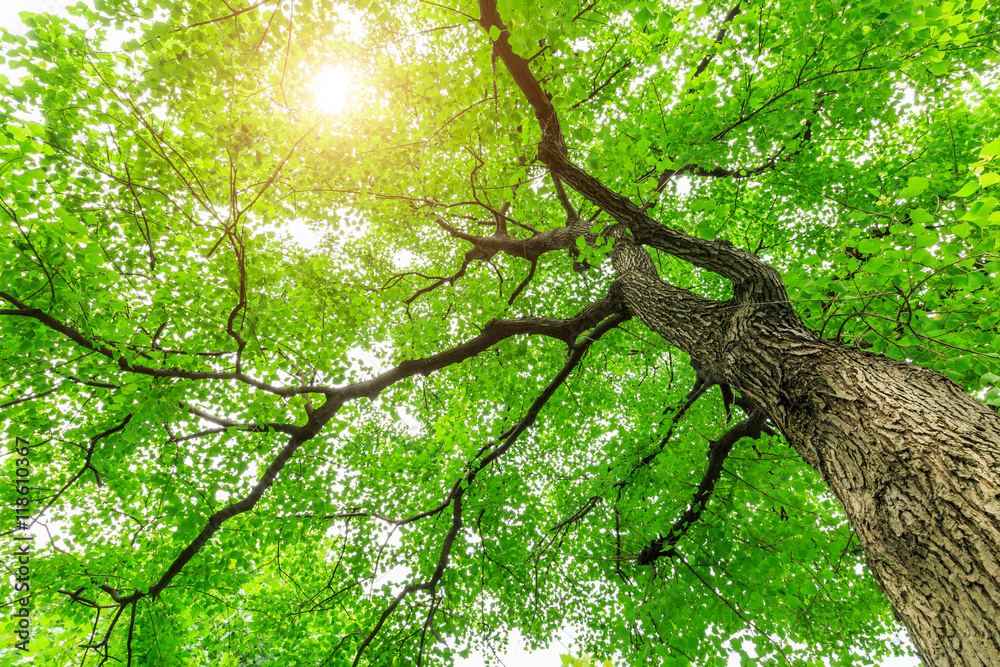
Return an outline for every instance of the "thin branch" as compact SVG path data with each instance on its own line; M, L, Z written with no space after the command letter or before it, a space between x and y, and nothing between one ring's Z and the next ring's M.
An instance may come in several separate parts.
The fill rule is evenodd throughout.
M674 547L680 539L700 517L712 494L716 483L720 477L725 460L734 445L744 437L759 438L766 418L762 412L755 411L747 419L730 429L716 441L710 443L708 455L709 464L687 511L677 519L666 536L659 537L641 551L637 558L639 566L652 564L661 556L672 556L676 553Z
M189 29L235 18L243 14L251 11L265 5L272 4L276 4L278 0L262 0L262 1L248 6L242 9L232 11L232 13L219 17L198 22L181 27L171 32L178 32Z
M91 461L96 450L96 446L99 441L112 435L124 429L132 419L133 415L129 413L121 422L92 437L88 446L85 451L85 458L82 467L54 494L46 505L39 510L32 521L32 525L38 521L57 501L65 491L73 485L88 469L92 471L98 485L103 485L99 472L93 466Z
M250 423L238 422L216 416L185 403L181 401L180 406L190 413L212 423L216 424L224 428L234 428L248 432L267 432L272 430L290 435L294 435L298 431L298 427L290 424L270 422L258 424Z
M721 44L725 37L728 31L727 24L731 22L740 12L740 2L738 2L725 16L722 22L722 26L717 32L714 38L714 44ZM697 67L693 78L700 76L708 66L715 54L714 48L707 53Z
M791 665L791 662L775 641L768 635L762 632L755 622L744 615L735 605L719 592L700 575L686 559L681 559L685 565L703 585L717 597L740 618L749 625L754 628L758 635L762 637L768 641L782 657L787 665Z
M405 598L414 592L427 591L433 593L447 566L452 546L462 526L462 501L464 494L473 484L478 473L490 465L510 449L522 433L532 425L549 399L566 380L585 355L591 345L612 329L629 319L631 315L616 313L602 322L591 332L573 345L571 355L561 370L549 383L543 392L535 400L525 415L515 427L511 429L502 444L491 451L454 487L452 503L452 524L442 543L436 568L430 579L418 584L407 584L383 612L375 626L359 646L352 667L357 667L363 653L381 630L387 620Z
M0 410L22 403L37 399L56 392L61 387L56 387L37 394L34 394L17 399L12 400L5 403L0 403Z

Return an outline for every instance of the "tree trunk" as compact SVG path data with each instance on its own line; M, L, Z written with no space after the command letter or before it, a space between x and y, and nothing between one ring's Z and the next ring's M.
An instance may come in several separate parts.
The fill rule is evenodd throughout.
M800 455L819 473L838 498L865 552L869 567L927 666L1000 666L1000 417L942 374L799 334L769 341L766 355L745 362L740 376L753 368L778 378L766 397L765 410Z
M817 338L804 327L792 308L778 272L758 259L723 242L694 239L649 220L642 212L621 204L613 260L627 307L652 330L693 357L712 382L726 382L767 416L808 464L817 470L841 504L862 545L870 569L926 665L937 667L1000 667L1000 416L943 374ZM643 243L657 247L733 280L733 298L726 302L712 301L662 282ZM615 194L595 191L588 196L611 209L622 201ZM564 171L585 191L590 183L567 167Z
M819 473L840 502L861 543L871 571L926 665L938 667L1000 667L1000 416L942 374L820 339L802 325L785 304L761 304L736 298L727 304L685 301L686 325L677 309L662 302L669 293L651 289L650 275L625 277L628 306L653 330L682 347L762 410L782 432L792 447ZM706 330L706 322L713 314L718 320Z

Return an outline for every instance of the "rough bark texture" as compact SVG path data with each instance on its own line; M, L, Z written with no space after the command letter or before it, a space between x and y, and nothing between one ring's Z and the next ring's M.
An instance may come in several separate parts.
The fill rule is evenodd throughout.
M737 297L720 308L673 297L666 289L650 289L651 277L626 274L624 289L630 309L652 329L708 364L754 405L763 410L807 463L817 470L839 500L862 545L871 571L901 622L905 624L925 664L944 667L998 667L1000 657L1000 417L944 375L819 339L776 304L740 303ZM725 316L730 321L710 325L709 313ZM686 322L674 305L689 312Z
M1000 418L941 374L792 333L783 337L770 336L761 353L734 360L735 377L777 375L766 396L766 410L797 452L818 471L839 500L864 549L871 570L927 665L1000 666Z
M872 573L926 664L938 667L1000 667L1000 417L943 374L820 339L802 325L787 301L781 302L773 282L778 273L758 260L760 272L734 283L734 297L726 302L714 302L661 282L645 249L628 236L618 238L614 261L628 308L652 330L682 349L742 394L743 398L766 414L808 464L817 470L840 502L861 543Z

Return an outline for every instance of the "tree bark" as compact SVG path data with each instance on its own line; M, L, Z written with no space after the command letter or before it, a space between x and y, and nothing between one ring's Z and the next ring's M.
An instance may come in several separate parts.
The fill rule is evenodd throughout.
M781 306L733 300L721 307L696 306L650 287L650 276L627 275L622 279L628 306L649 328L702 361L772 420L803 459L817 470L841 504L862 545L870 570L926 664L938 667L1000 667L1000 417L943 374L816 338ZM728 314L727 321L705 328L707 313ZM686 322L678 315L685 309L690 315Z
M742 388L746 374L778 380L754 400L765 400L766 411L796 451L818 471L839 500L864 549L868 565L926 664L938 666L1000 666L1000 417L942 374L825 342L800 333L796 335L771 336L761 352L734 359L732 379Z

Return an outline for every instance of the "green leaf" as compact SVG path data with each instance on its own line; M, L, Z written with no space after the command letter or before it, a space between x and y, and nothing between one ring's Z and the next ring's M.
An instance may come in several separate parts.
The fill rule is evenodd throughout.
M910 177L908 180L908 188L917 192L918 194L926 190L929 184L929 179L922 177Z
M934 75L938 76L942 76L946 74L950 71L950 62L942 60L943 61L935 62L929 65L929 69Z
M979 156L983 158L988 158L1000 155L1000 138L997 138L986 144L979 153Z
M959 190L952 196L959 197L967 197L973 194L979 190L980 184L976 182L968 182Z
M971 233L973 229L969 224L965 223L958 223L950 227L950 231L960 238L966 239Z
M881 244L875 240L867 239L862 239L858 245L858 250L866 254L873 254L879 252L881 249Z

